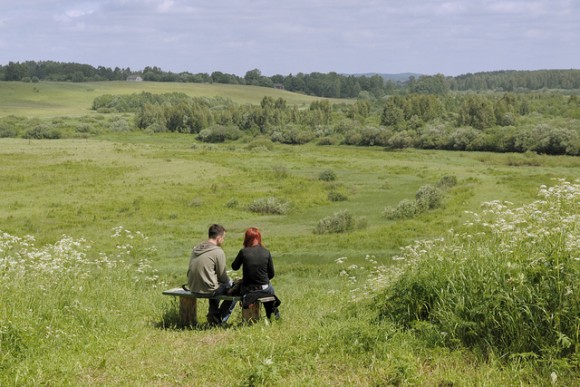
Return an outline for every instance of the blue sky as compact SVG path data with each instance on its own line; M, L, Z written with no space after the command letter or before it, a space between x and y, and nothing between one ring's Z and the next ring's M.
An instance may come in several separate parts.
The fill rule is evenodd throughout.
M279 1L251 0L145 0L63 1L20 0L0 2L0 65L10 61L49 60L142 70L145 66L157 66L167 71L192 73L220 71L242 76L249 70L257 68L265 75L319 72L360 73L371 72L457 75L472 72L501 70L580 69L580 0L534 0L524 1L470 0L297 0Z

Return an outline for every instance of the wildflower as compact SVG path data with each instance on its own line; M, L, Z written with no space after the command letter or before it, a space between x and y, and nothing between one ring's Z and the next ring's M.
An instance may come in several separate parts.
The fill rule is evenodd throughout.
M344 261L348 258L346 257L340 257L338 258L334 261L338 264L340 264L344 263Z

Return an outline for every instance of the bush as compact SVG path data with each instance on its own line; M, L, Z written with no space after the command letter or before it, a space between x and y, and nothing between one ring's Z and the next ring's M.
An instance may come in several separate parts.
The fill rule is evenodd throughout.
M228 201L225 205L228 208L236 208L238 205L239 204L237 199L233 198L229 200Z
M405 199L398 203L398 204L395 208L391 207L387 207L384 211L384 215L387 219L391 220L398 219L406 219L414 217L419 211L416 201Z
M320 172L319 176L319 180L326 181L333 181L337 179L337 175L336 174L333 170L329 169L327 169Z
M132 127L129 123L128 121L121 117L114 117L109 124L109 130L116 132L127 132L131 131Z
M18 134L16 130L3 124L0 124L0 138L6 138L13 137L17 137Z
M274 197L270 197L268 198L261 198L256 200L249 205L248 209L252 212L264 214L277 214L281 215L285 214L289 211L290 207L290 203L279 199Z
M448 189L453 187L457 185L458 181L456 176L450 175L446 175L441 178L437 184L437 187L443 189Z
M315 135L312 131L295 126L291 125L286 125L285 127L280 127L273 131L271 138L272 142L277 142L285 144L298 145L305 144L309 142L314 139Z
M289 172L287 167L279 165L277 165L272 167L272 170L275 178L279 180L287 178L289 176Z
M418 242L403 249L402 255L395 258L404 264L404 268L380 273L387 288L381 296L382 309L381 317L391 319L409 328L422 324L431 324L443 343L452 346L459 344L503 357L525 353L548 359L579 356L578 333L580 329L580 291L580 266L578 260L580 233L580 179L574 184L562 181L555 187L541 187L539 200L518 208L512 208L511 204L497 201L485 203L483 214L473 214L473 221L466 224L467 232L455 232L451 230L448 238Z
M237 127L233 126L228 127L220 125L215 125L208 128L201 130L197 137L199 141L210 143L221 143L227 140L236 140L240 138L242 133Z
M332 202L344 201L348 200L348 197L344 194L340 192L336 191L330 191L328 194L328 200Z
M274 144L270 139L262 138L258 138L260 139L255 139L255 140L246 145L246 149L251 150L261 150L261 149L270 151L274 149Z
M146 128L146 131L152 133L163 133L168 131L168 129L163 125L159 123L153 123Z
M417 206L420 210L428 210L437 208L441 206L443 195L441 191L433 185L428 184L419 188L415 195Z
M41 124L29 130L24 134L24 138L31 139L60 139L62 135L60 131L49 126Z
M340 142L339 141L336 137L328 136L324 136L326 137L322 137L317 141L317 145L321 146L336 145Z
M342 233L353 230L355 225L355 222L351 214L347 209L342 211L338 212L331 216L321 219L318 224L314 232L317 234L338 233Z

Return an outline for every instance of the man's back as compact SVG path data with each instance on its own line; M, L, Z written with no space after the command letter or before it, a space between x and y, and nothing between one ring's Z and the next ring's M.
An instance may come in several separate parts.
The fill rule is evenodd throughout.
M208 294L216 291L221 283L226 283L230 280L226 272L226 261L225 254L222 249L218 246L209 242L204 242L193 249L190 259L188 274L188 284L191 291L197 293Z

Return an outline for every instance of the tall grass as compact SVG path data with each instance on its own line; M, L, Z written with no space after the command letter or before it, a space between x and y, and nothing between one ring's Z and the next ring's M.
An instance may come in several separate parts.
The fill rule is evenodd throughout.
M580 346L580 179L574 183L563 181L552 187L541 186L538 199L529 204L517 207L508 202L495 201L484 203L482 213L470 213L473 219L466 223L465 231L451 231L445 238L417 242L403 249L401 255L395 258L404 262L404 269L384 271L374 279L389 284L381 297L382 309L380 315L412 328L429 331L443 343L452 347L462 345L505 358L529 356L547 361L569 358L577 368Z
M64 236L53 244L37 246L33 236L20 237L0 231L0 290L2 303L0 321L0 384L70 384L80 376L71 367L78 363L82 367L88 367L102 351L128 332L136 324L140 324L148 292L163 284L147 258L149 249L145 244L146 238L141 234L119 227L113 230L112 238L117 242L116 251L111 254L95 251L88 241ZM52 364L51 369L46 369L40 365L48 361Z

